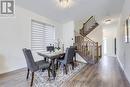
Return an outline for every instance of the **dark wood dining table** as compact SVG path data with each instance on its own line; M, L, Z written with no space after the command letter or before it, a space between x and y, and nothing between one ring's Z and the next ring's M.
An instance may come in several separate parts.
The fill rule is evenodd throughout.
M38 54L39 55L45 58L46 59L50 59L51 60L52 74L52 75L55 80L56 74L56 70L55 63L55 59L57 59L64 55L66 53L62 52L58 51L60 52L37 52Z

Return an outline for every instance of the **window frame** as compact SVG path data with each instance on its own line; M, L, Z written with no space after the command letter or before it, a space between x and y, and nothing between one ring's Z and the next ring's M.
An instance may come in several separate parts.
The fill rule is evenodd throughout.
M53 27L54 30L54 34L53 35L54 35L54 41L56 40L56 27L53 25L52 24L44 23L44 22L37 21L37 20L31 19L31 50L33 50L33 51L38 51L33 49L33 40L32 39L33 38L33 27L32 26L33 26L33 22L36 23L43 25L44 28L43 29L45 29L46 28L46 26ZM44 39L43 45L45 44L46 42L45 42L45 35L44 34L45 34L45 30L43 30L44 33L43 34L44 37L43 37ZM45 48L43 48L43 51L46 51L46 49L45 48L47 47L45 46ZM53 44L55 44L55 42ZM42 28L41 29L42 29ZM44 42L45 42L45 43ZM48 45L49 45L49 44ZM44 46L43 46L44 47Z

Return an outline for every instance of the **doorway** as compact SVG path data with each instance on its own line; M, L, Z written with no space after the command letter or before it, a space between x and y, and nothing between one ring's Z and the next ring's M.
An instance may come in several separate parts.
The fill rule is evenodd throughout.
M116 49L117 44L116 37L114 40L114 50L116 56L117 52L116 53L117 49L116 51L117 47Z

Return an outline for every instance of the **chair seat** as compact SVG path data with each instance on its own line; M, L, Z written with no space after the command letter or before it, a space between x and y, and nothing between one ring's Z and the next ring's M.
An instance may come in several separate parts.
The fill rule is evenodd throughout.
M59 59L58 62L62 64L65 64L66 63L64 59Z
M49 67L50 65L50 63L43 60L39 61L37 61L36 64L37 65L39 69L45 69Z
M27 77L26 77L28 80L30 70L32 73L32 75L30 87L32 87L34 78L34 72L42 69L43 71L43 69L47 69L48 71L48 75L50 78L50 66L49 62L47 62L43 60L35 62L33 58L33 56L31 50L29 49L24 48L23 51L27 64L28 72L27 73Z

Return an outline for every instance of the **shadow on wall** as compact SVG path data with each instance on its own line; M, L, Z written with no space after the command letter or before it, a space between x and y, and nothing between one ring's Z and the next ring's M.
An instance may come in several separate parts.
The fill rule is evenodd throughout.
M6 59L1 53L0 56L0 74L6 72L4 71L8 71L6 70L7 68L6 64L5 60L6 62L5 58Z

